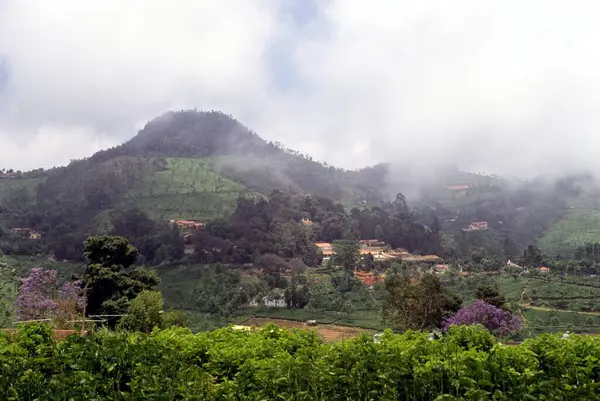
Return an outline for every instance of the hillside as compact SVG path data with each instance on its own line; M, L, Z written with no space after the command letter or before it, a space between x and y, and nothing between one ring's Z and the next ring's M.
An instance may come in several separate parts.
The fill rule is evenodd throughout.
M67 166L46 171L14 174L0 179L0 228L28 227L41 232L55 250L57 242L65 242L61 247L76 248L85 236L93 233L110 231L115 217L132 208L145 212L151 219L160 222L176 219L210 220L227 217L233 212L238 197L243 194L258 193L266 194L277 188L291 194L311 194L350 206L380 203L388 172L384 165L355 171L348 171L316 162L309 157L264 140L230 116L217 112L179 111L167 113L151 121L130 140L117 147L101 151L85 159L74 161ZM32 252L43 252L47 250L25 244ZM70 254L78 254L79 249L71 249Z
M348 209L357 206L382 205L383 200L392 199L398 191L404 193L423 224L429 224L435 218L439 219L448 242L455 244L452 253L465 256L478 252L504 258L531 244L539 243L548 253L570 252L581 242L597 238L593 222L569 214L574 206L578 213L593 216L600 203L598 183L588 175L582 174L565 177L559 180L519 180L462 172L453 167L413 167L400 164L374 166L352 172L313 161L310 157L265 140L228 115L218 112L188 111L168 112L152 120L131 139L120 146L102 151L62 168L15 174L8 178L0 178L0 228L30 227L42 232L48 239L70 236L73 243L91 233L109 231L116 216L133 207L144 212L152 219L161 222L179 218L206 221L229 216L233 212L238 197L243 194L259 193L266 194L275 189L294 194L310 194L340 203ZM464 237L461 230L474 221L488 221L491 234L482 240L477 236ZM505 250L507 241L515 252ZM468 184L466 191L455 189Z
M570 256L577 247L589 243L593 243L600 242L600 211L591 209L574 209L569 211L559 220L548 229L540 239L539 244L542 250L551 255L559 254L565 256Z

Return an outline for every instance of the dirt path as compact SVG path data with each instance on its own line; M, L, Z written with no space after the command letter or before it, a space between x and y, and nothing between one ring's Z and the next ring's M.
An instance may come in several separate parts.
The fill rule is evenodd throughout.
M578 311L562 309L556 309L545 307L536 306L532 306L528 304L521 304L522 307L535 310L545 311L552 312L550 311L565 312L575 312L583 315L587 315L600 316L600 312L596 312Z

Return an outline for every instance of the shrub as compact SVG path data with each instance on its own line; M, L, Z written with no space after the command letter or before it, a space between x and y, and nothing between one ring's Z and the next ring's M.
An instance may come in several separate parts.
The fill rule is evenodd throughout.
M148 334L100 330L84 336L72 336L59 343L52 341L49 327L45 325L25 325L17 336L0 336L0 393L4 399L140 400L144 399L211 400L385 400L526 400L530 399L597 400L600 365L600 339L596 337L572 335L565 339L560 335L544 335L517 346L505 346L496 342L486 330L477 326L454 326L440 339L431 339L427 333L410 331L400 335L387 332L376 342L369 336L325 345L313 331L290 331L271 326L252 332L227 328L196 334L185 328L155 330Z

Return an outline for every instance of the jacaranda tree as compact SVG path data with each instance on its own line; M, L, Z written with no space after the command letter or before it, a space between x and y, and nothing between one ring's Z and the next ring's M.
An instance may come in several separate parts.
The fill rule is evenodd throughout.
M41 268L34 268L27 277L21 280L21 284L17 298L16 307L19 320L47 319L45 318L60 319L67 315L72 316L82 312L85 304L85 300L82 294L81 282L69 282L65 283L61 286L58 281L56 270L45 270Z
M456 314L444 322L444 330L453 325L467 325L480 324L485 327L497 336L505 336L518 331L521 327L521 323L518 317L500 308L494 306L482 300L477 300L470 306L461 308Z

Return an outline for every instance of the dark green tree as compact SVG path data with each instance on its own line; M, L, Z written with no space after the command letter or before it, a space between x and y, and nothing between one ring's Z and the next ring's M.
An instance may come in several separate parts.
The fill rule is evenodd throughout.
M425 274L418 283L413 284L409 276L401 272L397 271L387 275L384 284L386 292L382 308L382 317L384 321L389 323L397 330L422 330L439 328L445 319L458 311L462 303L461 298L441 286L438 276L431 274Z
M382 226L378 224L375 228L374 236L377 240L382 241L384 241L384 232Z
M520 263L525 266L532 267L538 267L545 263L546 263L546 257L542 253L540 249L536 246L530 245L523 252L523 254L520 260Z
M84 254L89 261L83 277L84 288L87 301L86 311L87 315L102 314L121 314L126 312L131 300L144 290L150 290L161 281L153 271L130 268L137 258L137 251L124 237L102 235L89 237L84 243Z
M486 285L482 286L479 286L476 291L476 298L494 306L504 309L506 300L504 296L499 291L497 285Z

